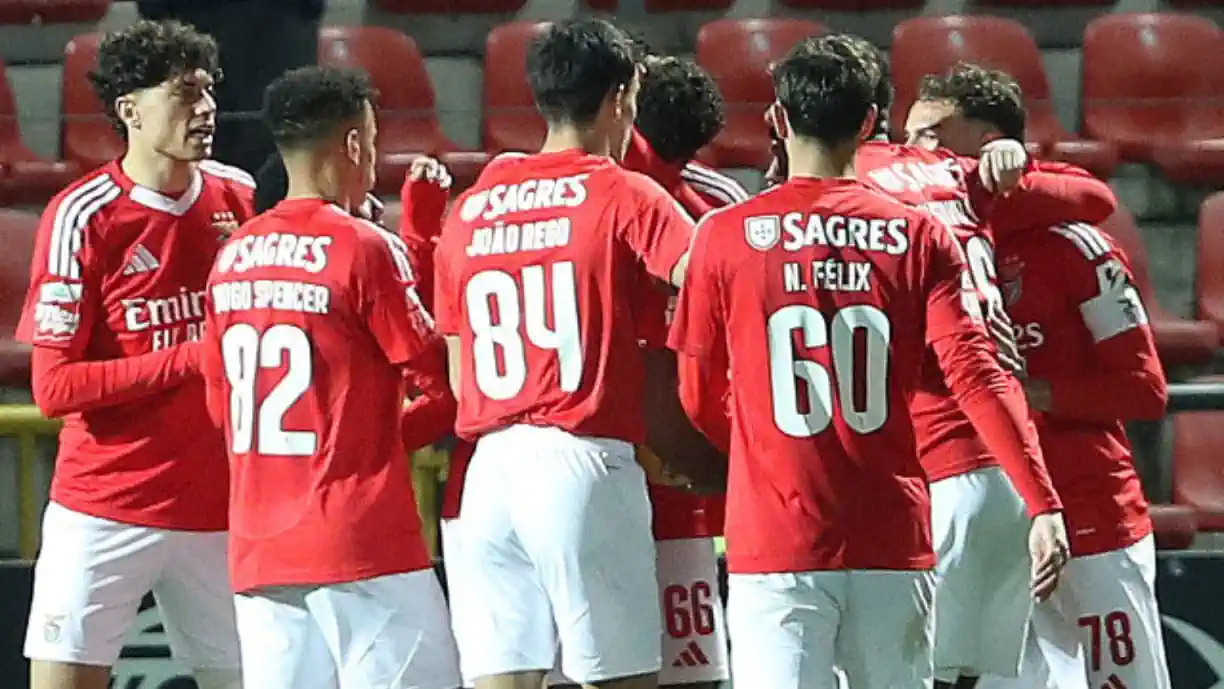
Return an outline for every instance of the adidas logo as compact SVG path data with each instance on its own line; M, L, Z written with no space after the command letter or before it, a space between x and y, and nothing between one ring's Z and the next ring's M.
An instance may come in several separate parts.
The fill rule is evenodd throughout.
M123 276L128 276L140 273L151 272L159 268L160 263L152 253L142 245L138 244L133 251L126 264L123 271Z
M672 663L672 667L680 668L685 667L698 667L710 665L710 660L696 641L690 641L685 648L676 658Z

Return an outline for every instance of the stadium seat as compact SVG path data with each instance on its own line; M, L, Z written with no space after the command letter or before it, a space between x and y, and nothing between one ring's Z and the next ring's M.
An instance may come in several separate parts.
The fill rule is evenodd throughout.
M1195 288L1195 305L1197 317L1215 324L1222 329L1222 337L1224 337L1224 256L1224 192L1218 192L1205 199L1199 210L1197 233Z
M4 65L0 61L0 204L33 204L44 202L77 177L81 171L79 167L71 163L43 159L31 151L22 140L15 103L11 88L6 76Z
M1070 6L1090 6L1113 5L1115 0L973 0L973 5L984 7L1039 7L1048 8Z
M528 0L374 0L373 4L383 11L402 14L447 14L451 13L480 14L511 13L522 9Z
M319 61L323 65L359 67L367 71L379 92L378 109L378 193L397 194L413 159L422 154L439 156L446 161L461 188L471 183L482 166L483 154L465 152L461 157L456 146L443 132L436 113L435 92L418 48L410 37L393 29L370 26L366 27L325 27L319 33Z
M1164 310L1158 302L1149 271L1148 258L1142 238L1129 211L1120 206L1117 212L1101 225L1101 229L1111 236L1129 258L1137 286L1147 308L1156 346L1162 360L1167 364L1177 365L1203 363L1209 361L1220 341L1220 332L1215 324L1205 321L1185 319Z
M780 0L780 5L800 9L816 9L850 11L870 11L917 8L924 6L926 0Z
M38 215L9 209L0 209L0 243L6 250L0 253L0 386L27 387L30 382L30 347L15 341L15 333L22 311L29 278L29 258L33 251L34 240L39 220Z
M893 82L897 91L892 117L895 132L903 132L905 119L921 80L926 74L942 72L960 62L969 62L1004 71L1016 78L1021 85L1028 114L1027 141L1037 144L1040 153L1050 158L1079 165L1104 178L1109 177L1117 163L1117 150L1110 145L1086 140L1068 132L1058 119L1053 109L1050 86L1038 47L1025 27L1012 19L986 16L942 16L915 18L901 22L894 29L890 59Z
M525 63L527 46L536 34L549 24L541 22L515 22L495 27L487 37L484 61L484 105L482 135L484 149L492 154L508 151L530 151L538 149L544 138L546 130L545 123L536 110L527 80Z
M698 32L696 44L696 59L714 78L726 99L728 112L726 126L712 144L710 162L719 167L746 167L764 169L770 161L768 131L763 119L765 110L775 97L769 70L770 64L783 56L798 42L810 36L823 33L826 28L815 22L796 19L770 18L766 19L721 19L704 24Z
M1152 504L1149 509L1153 527L1155 545L1158 550L1183 550L1191 547L1199 528L1198 512L1192 508L1175 504Z
M94 93L86 74L96 66L99 34L91 33L77 36L65 46L61 95L61 154L64 159L76 163L84 170L92 170L121 155L124 149L123 142L114 130L102 105Z
M650 13L658 13L692 11L715 11L728 9L734 5L735 0L643 0L644 9ZM619 9L617 0L585 0L585 4L591 9L604 12L613 12Z
M1224 531L1224 411L1181 412L1172 416L1173 434L1172 469L1173 498L1175 503L1195 509L1199 531L1214 532ZM1224 382L1220 377L1200 380L1216 382Z
M97 22L104 18L109 10L112 0L0 0L0 24L21 24L88 23Z
M1125 160L1155 163L1175 183L1206 184L1224 181L1224 107L1218 100L1224 88L1224 70L1206 56L1224 54L1224 33L1208 19L1187 14L1124 13L1103 15L1090 22L1086 30L1083 51L1083 115L1085 130L1090 137L1116 144Z

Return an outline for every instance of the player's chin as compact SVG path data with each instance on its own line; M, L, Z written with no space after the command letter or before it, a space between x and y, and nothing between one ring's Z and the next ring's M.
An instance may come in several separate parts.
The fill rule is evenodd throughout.
M196 162L210 158L213 152L211 136L207 140L203 140L192 137L185 142L178 158L188 162Z

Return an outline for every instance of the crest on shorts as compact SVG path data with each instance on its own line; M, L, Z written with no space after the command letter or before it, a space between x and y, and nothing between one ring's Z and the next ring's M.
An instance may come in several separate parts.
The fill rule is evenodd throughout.
M746 241L751 247L760 251L766 251L776 246L780 239L780 218L776 216L758 216L745 219L744 224Z
M43 626L43 633L44 641L51 644L55 644L59 642L67 615L62 613L54 614L49 613L44 615Z
M212 228L216 230L220 241L226 241L239 227L235 214L231 211L217 211L212 214Z

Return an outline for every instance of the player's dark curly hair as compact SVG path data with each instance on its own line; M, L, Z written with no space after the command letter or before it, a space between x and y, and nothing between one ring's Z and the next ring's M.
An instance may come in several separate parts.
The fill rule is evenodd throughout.
M918 100L947 101L954 103L963 116L969 119L984 122L996 128L1004 137L1023 140L1026 126L1026 114L1021 87L1012 76L1004 72L969 63L959 63L944 74L931 74L924 77L919 88Z
M288 175L282 156L278 153L272 153L256 173L255 178L256 186L254 196L254 207L255 213L262 213L272 208L286 197L288 190Z
M126 128L120 120L114 105L117 99L144 89L155 87L168 80L199 69L209 73L216 82L221 79L217 44L212 37L178 21L168 20L160 21L140 20L125 28L107 33L99 45L96 68L88 73L89 81L119 134L126 136Z
M537 107L547 121L582 125L592 123L606 99L617 87L630 85L634 77L637 62L634 44L622 31L606 21L593 17L555 23L536 37L529 46L526 59L528 80Z
M361 69L309 66L292 70L273 81L265 90L263 117L280 149L294 149L312 146L330 138L361 117L367 104L373 105L377 95L367 74Z
M873 101L879 112L875 125L873 136L887 135L889 131L889 114L894 98L894 90L891 80L891 72L889 63L880 50L868 40L853 34L842 33L825 35L809 39L819 46L823 46L836 53L855 57L872 66L878 76L873 88L874 97Z
M693 61L685 58L665 57L648 60L637 99L636 127L659 157L668 163L687 162L719 133L726 122L725 102L712 77Z
M778 100L786 112L790 126L797 135L814 139L828 146L842 145L855 138L875 101L875 89L879 79L878 68L857 56L823 45L803 42L773 68L773 81Z

